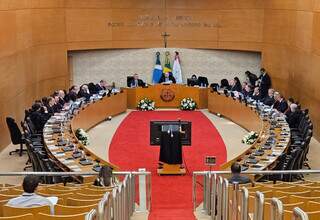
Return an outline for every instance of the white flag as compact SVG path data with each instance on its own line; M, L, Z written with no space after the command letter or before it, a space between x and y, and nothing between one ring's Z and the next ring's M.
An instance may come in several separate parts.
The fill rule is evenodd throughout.
M175 57L173 64L173 69L172 73L174 78L175 78L177 84L181 84L183 83L182 80L182 74L180 62L179 54L177 51Z

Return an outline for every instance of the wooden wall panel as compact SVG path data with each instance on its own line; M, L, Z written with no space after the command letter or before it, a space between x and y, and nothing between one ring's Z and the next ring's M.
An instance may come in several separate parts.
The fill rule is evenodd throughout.
M318 14L315 10L319 10L319 1L305 0L307 1L297 0L285 0L281 1L271 0L265 2L264 37L264 49L262 50L263 64L268 70L272 76L274 86L287 96L291 96L298 100L305 108L309 108L312 120L315 125L315 137L320 139L320 118L318 113L319 109L319 97L317 96L318 86L320 81L319 72L320 68L319 61L319 44L320 22Z
M108 21L111 21L111 10L107 9L66 9L66 18L67 42L90 41L104 41L112 39L112 28L107 25Z
M0 42L0 49L1 47L0 53L0 57L2 57L10 55L14 53L16 49L16 39L15 41L16 35L16 16L14 12L8 11L0 11L0 25L1 29Z
M33 9L32 12L32 23L33 37L33 41L34 45L40 44L53 43L60 43L58 42L64 43L66 38L65 27L65 9Z
M226 0L222 1L214 0L112 0L0 0L0 76L3 81L0 85L0 148L6 145L9 141L3 118L10 113L19 121L23 115L23 109L31 105L32 100L51 93L54 89L67 87L70 79L68 74L67 55L68 50L102 49L115 48L140 48L163 47L163 39L160 34L166 31L170 34L168 41L168 47L202 48L261 51L264 65L272 76L274 86L287 96L297 97L301 102L309 108L317 129L315 133L320 139L320 120L317 112L319 108L319 99L316 94L319 85L320 53L320 0ZM160 25L145 25L143 18L155 18L161 16L162 23L165 18L169 18L169 23ZM201 23L202 27L189 26L177 24L182 17L190 21ZM210 29L203 26L206 21L215 24Z
M264 11L259 9L253 10L248 10L242 9L244 10L222 10L220 18L222 19L220 23L221 27L219 30L219 41L238 42L262 42L263 31L263 27Z

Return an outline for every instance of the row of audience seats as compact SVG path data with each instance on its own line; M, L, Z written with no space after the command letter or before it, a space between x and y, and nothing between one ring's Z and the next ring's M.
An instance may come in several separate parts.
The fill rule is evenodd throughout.
M251 184L240 185L249 191L249 201L248 206L249 214L249 218L252 219L256 208L256 193L260 191L263 195L263 215L262 219L267 220L271 219L271 199L276 198L282 202L284 211L284 220L292 220L293 208L298 207L308 214L309 220L313 220L320 219L320 182L312 181L304 181L292 183L284 182L279 182L275 183L271 181L267 182L257 183L253 186ZM229 186L229 199L232 198L232 186ZM231 199L230 200L231 205Z
M111 219L110 205L112 204L112 194L118 189L110 187L106 188L93 186L92 183L84 184L78 184L68 183L67 185L59 184L43 184L38 187L37 194L42 195L47 197L54 196L58 197L58 202L54 209L54 215L50 215L50 207L46 206L27 208L17 208L4 205L11 199L21 195L23 191L21 186L13 186L5 184L0 185L0 219L57 219L55 220L64 219L70 219L74 220L87 219ZM98 210L101 215L98 218Z

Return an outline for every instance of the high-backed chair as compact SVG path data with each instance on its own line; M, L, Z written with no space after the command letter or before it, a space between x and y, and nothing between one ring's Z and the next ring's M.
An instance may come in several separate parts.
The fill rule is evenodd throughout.
M89 212L93 209L97 208L97 206L96 204L84 206L66 206L57 204L56 206L55 204L55 215L67 215L80 214L85 212Z
M3 205L3 214L5 217L10 216L22 215L30 213L31 214L35 215L39 213L40 212L49 214L50 212L50 208L49 206L45 206L31 207L23 208L13 207L5 205L4 207Z
M67 201L67 205L72 206L79 206L90 205L97 204L99 203L101 199L96 199L84 200L68 198Z
M6 217L0 217L0 220L35 220L34 215L30 214L27 214L23 215L14 216Z
M84 220L87 213L85 211L85 213L69 215L51 215L43 213L39 213L35 216L37 220Z
M22 153L27 150L23 149L23 144L25 144L25 141L23 136L17 124L14 119L10 117L6 117L6 121L9 131L11 139L13 145L20 145L20 148L10 152L9 151L9 155L11 155L14 153L19 153L19 156L22 156Z

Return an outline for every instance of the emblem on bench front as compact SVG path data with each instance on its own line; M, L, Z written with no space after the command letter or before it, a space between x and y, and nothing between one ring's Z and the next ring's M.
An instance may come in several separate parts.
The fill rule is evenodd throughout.
M172 101L175 97L175 95L174 91L173 91L170 89L163 89L161 92L160 96L163 101L168 102Z

